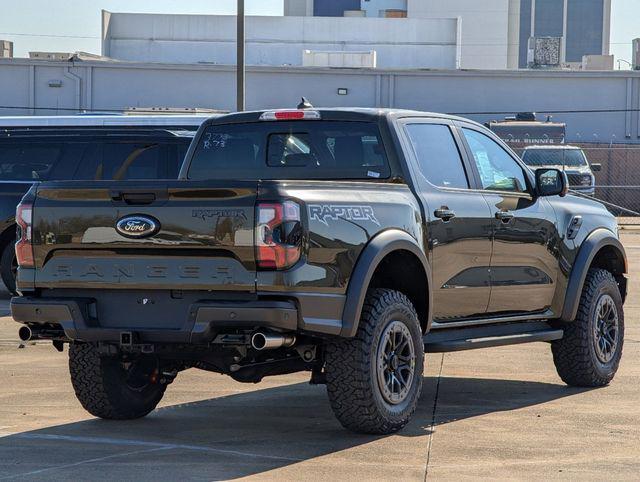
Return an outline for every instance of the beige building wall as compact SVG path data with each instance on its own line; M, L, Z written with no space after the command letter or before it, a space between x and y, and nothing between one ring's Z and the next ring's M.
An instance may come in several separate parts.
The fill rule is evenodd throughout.
M510 8L511 0L408 0L408 18L461 18L461 68L468 69L506 69L509 64L509 38Z
M313 16L314 0L284 0L284 16Z

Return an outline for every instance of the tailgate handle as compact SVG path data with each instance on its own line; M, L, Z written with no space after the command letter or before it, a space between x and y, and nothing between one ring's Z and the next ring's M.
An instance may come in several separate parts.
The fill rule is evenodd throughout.
M153 203L156 199L156 194L151 192L152 193L138 192L131 192L111 191L110 194L112 201L122 201L129 205L147 205Z

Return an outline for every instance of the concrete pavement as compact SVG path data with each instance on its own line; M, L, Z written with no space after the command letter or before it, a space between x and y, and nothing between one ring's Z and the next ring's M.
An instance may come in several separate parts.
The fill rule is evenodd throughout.
M291 375L271 378L258 385L243 385L223 376L192 370L182 373L169 388L160 408L144 419L132 422L111 422L94 419L83 411L73 394L66 366L66 354L58 354L49 344L30 344L18 349L15 324L7 317L0 318L0 480L214 480L248 478L264 480L358 480L488 479L639 480L640 476L640 288L636 285L640 264L640 234L624 235L632 270L626 313L626 339L621 369L611 386L596 390L568 388L557 378L547 343L427 356L424 388L419 409L407 429L388 437L359 436L343 430L331 413L324 387L307 385L307 375ZM6 297L0 300L0 316L6 308Z

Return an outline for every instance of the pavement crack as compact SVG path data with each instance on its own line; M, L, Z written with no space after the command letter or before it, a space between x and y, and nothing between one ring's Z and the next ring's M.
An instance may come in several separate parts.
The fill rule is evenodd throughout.
M429 428L429 433L427 453L424 480L426 481L428 477L430 458L431 453L432 445L436 422L437 409L440 385L443 368L444 358L444 352L441 357L441 361L438 374L432 412L432 417L431 422Z
M68 435L23 433L15 436L19 438L41 440L60 440L85 444L99 444L121 446L132 446L149 447L154 449L185 450L206 452L234 456L266 459L290 462L300 462L305 459L281 456L218 448L206 446L187 444L165 443L141 440L121 439L102 437L72 436Z
M30 472L11 475L3 477L0 477L0 480L6 480L36 475L46 472L59 470L76 467L82 465L106 461L111 459L136 455L164 450L167 450L171 447L158 447L128 452L122 452L102 457L82 460L72 463L48 467Z

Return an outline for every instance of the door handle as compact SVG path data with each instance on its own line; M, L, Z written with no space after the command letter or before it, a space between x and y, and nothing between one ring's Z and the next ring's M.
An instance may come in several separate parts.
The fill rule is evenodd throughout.
M113 201L119 202L123 202L129 205L148 205L153 203L157 198L155 193L151 192L125 192L114 190L110 191L110 196Z
M434 211L434 216L441 219L445 222L447 222L451 219L455 217L455 212L443 206L444 207L439 208Z
M507 223L508 223L515 217L513 213L509 211L499 211L495 213L496 220L497 219L501 221L506 224Z

